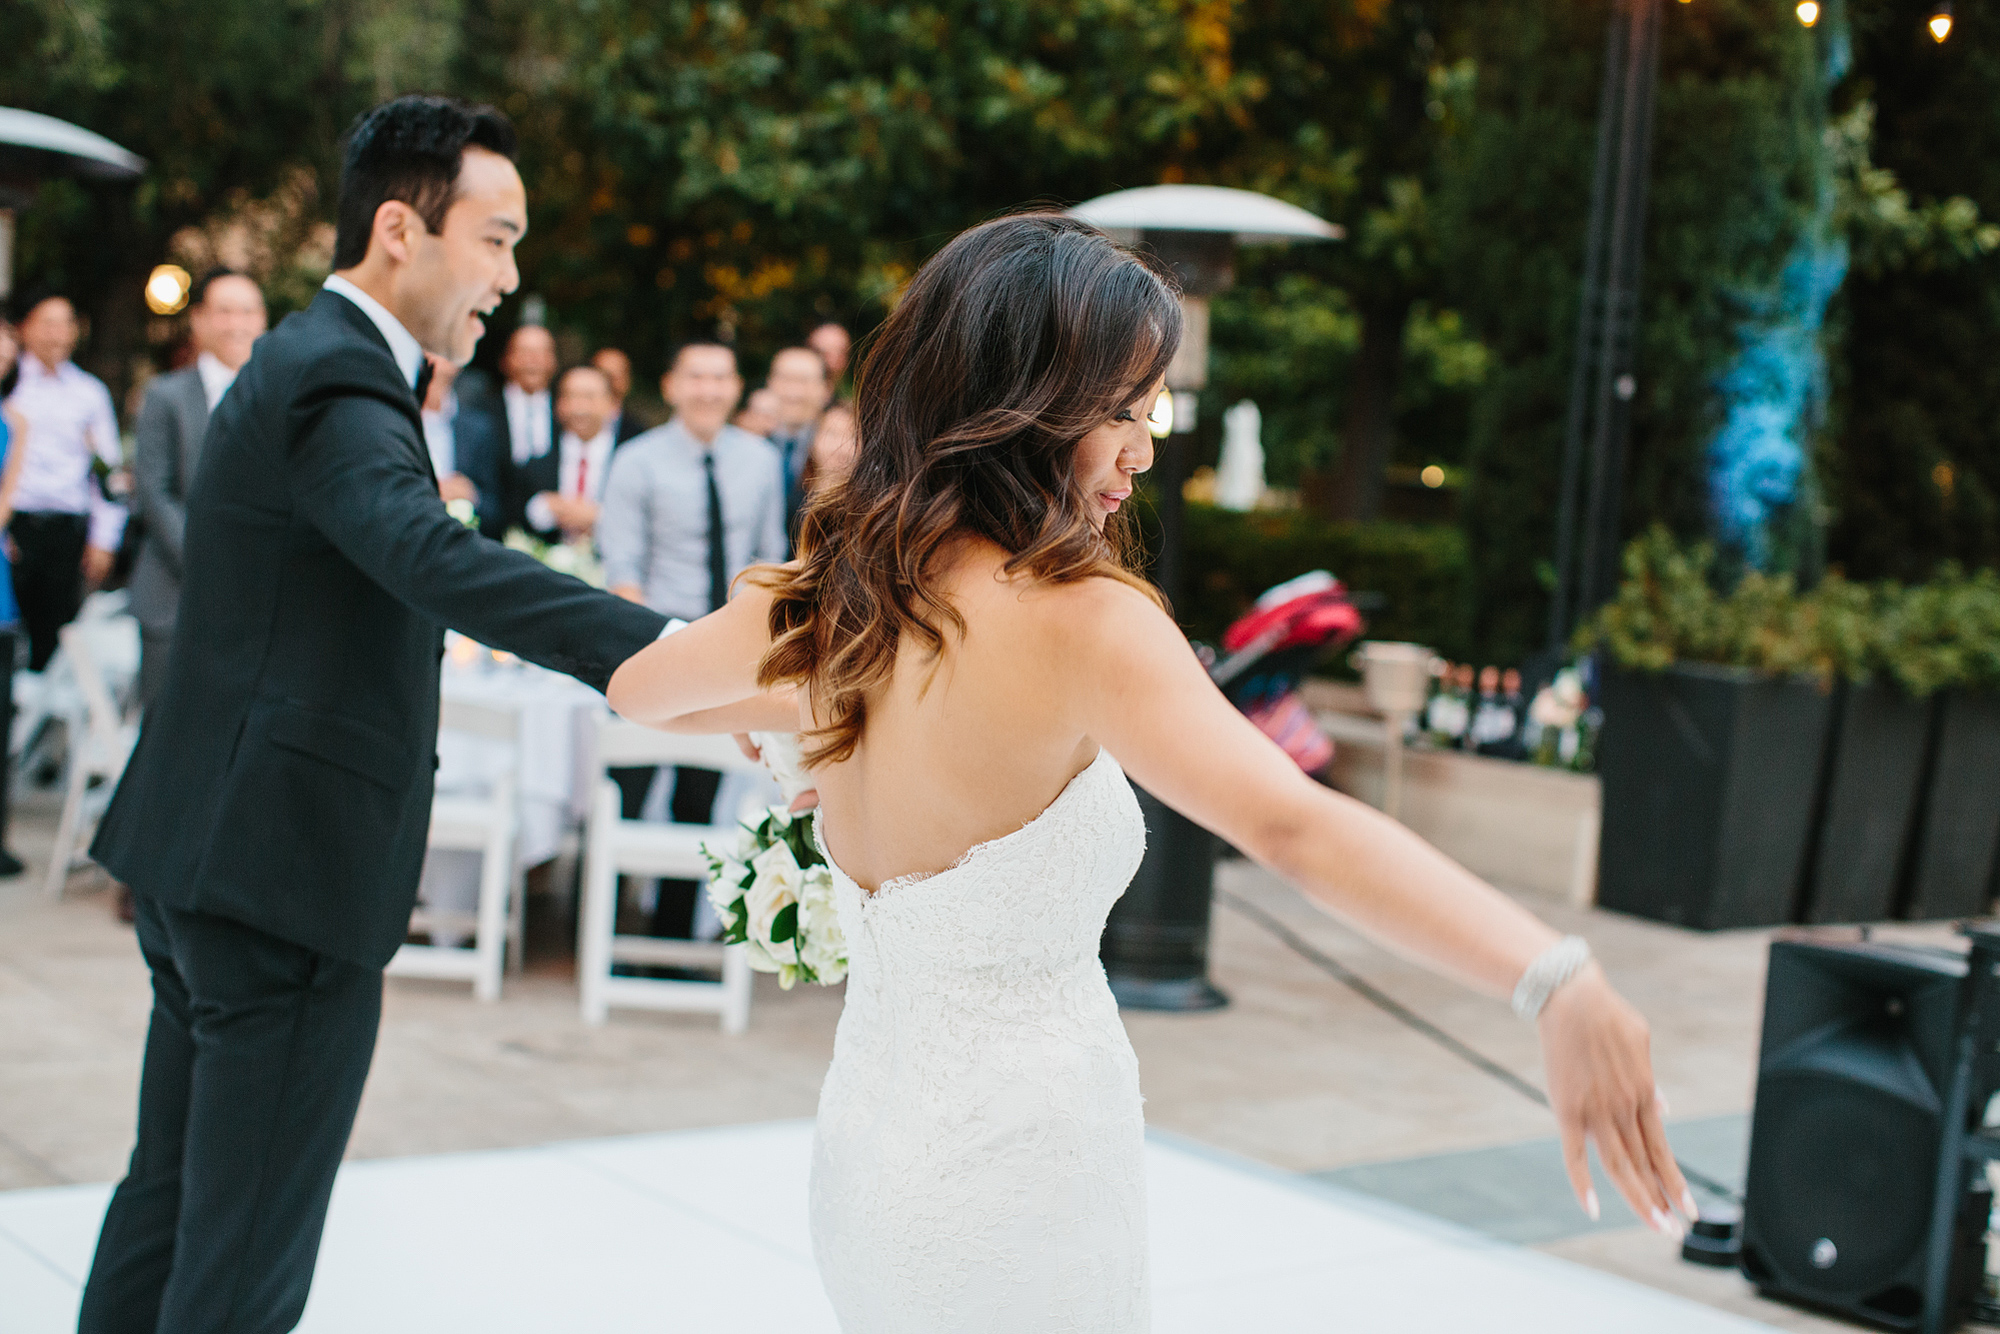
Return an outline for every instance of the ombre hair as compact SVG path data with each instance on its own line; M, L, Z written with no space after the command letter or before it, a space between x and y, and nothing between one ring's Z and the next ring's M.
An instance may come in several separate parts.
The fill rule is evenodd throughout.
M814 495L801 519L796 568L761 570L750 577L772 589L771 644L759 667L761 686L803 685L821 725L808 736L809 764L850 758L865 728L867 697L890 680L903 635L911 635L935 658L964 621L939 583L939 555L967 535L987 539L1007 553L1005 572L1059 585L1101 575L1159 595L1132 572L1130 519L1113 513L1100 531L1098 501L1075 472L1079 441L1160 380L1182 340L1181 312L1173 282L1089 224L1057 213L1006 216L960 234L922 267L868 351L857 379L858 450L847 479Z

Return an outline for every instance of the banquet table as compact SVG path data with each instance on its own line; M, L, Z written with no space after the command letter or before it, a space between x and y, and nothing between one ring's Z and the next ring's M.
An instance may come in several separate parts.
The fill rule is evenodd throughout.
M510 708L520 717L519 743L517 869L549 862L561 849L565 833L582 823L592 788L593 728L606 711L602 695L572 678L489 651L453 635L440 679L442 698ZM505 743L441 730L438 743L437 791L474 794L488 789L507 758ZM432 909L468 913L477 902L480 853L434 849L428 853L418 897ZM436 938L438 945L460 942Z
M441 682L442 698L512 708L520 717L518 791L517 871L546 863L561 851L565 834L583 825L596 782L594 730L610 714L601 694L574 679L486 649L455 633L449 635ZM441 730L438 745L437 792L473 794L488 790L506 759L505 743ZM418 895L423 904L441 914L470 914L477 905L481 853L435 849L428 851ZM734 773L725 778L716 802L716 811L730 812L783 801L776 782ZM672 782L654 783L640 818L666 820ZM713 938L721 926L705 895L696 900L696 938ZM466 936L438 927L431 932L434 945L465 944Z

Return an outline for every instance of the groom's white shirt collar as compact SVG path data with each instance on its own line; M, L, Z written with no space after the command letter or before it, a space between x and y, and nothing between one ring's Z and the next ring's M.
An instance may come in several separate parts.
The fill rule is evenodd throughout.
M386 340L404 380L414 388L424 357L422 347L416 339L390 311L358 286L336 273L324 280L323 289L338 294L354 304L371 319Z

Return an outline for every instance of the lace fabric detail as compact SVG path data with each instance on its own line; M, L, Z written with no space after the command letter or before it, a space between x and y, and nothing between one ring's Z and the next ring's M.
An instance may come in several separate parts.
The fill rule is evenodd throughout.
M1141 1334L1149 1324L1141 1104L1135 1060L1097 957L1104 921L1144 854L1144 823L1129 785L1115 761L1102 751L1040 815L1016 831L972 848L950 869L887 880L871 897L828 858L850 963L845 1005L819 1107L811 1188L813 1245L826 1288L847 1334Z

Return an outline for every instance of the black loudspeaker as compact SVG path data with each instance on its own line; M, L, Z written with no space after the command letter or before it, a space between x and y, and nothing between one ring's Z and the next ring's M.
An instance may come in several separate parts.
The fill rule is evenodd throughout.
M1762 1292L1896 1330L1917 1330L1923 1314L1930 1228L1967 971L1966 956L1949 950L1866 942L1777 941L1771 948L1745 1199L1741 1269ZM1957 1215L1947 1308L1961 1313L1984 1270L1984 1238L1990 1201L1982 1175L1974 1175Z

